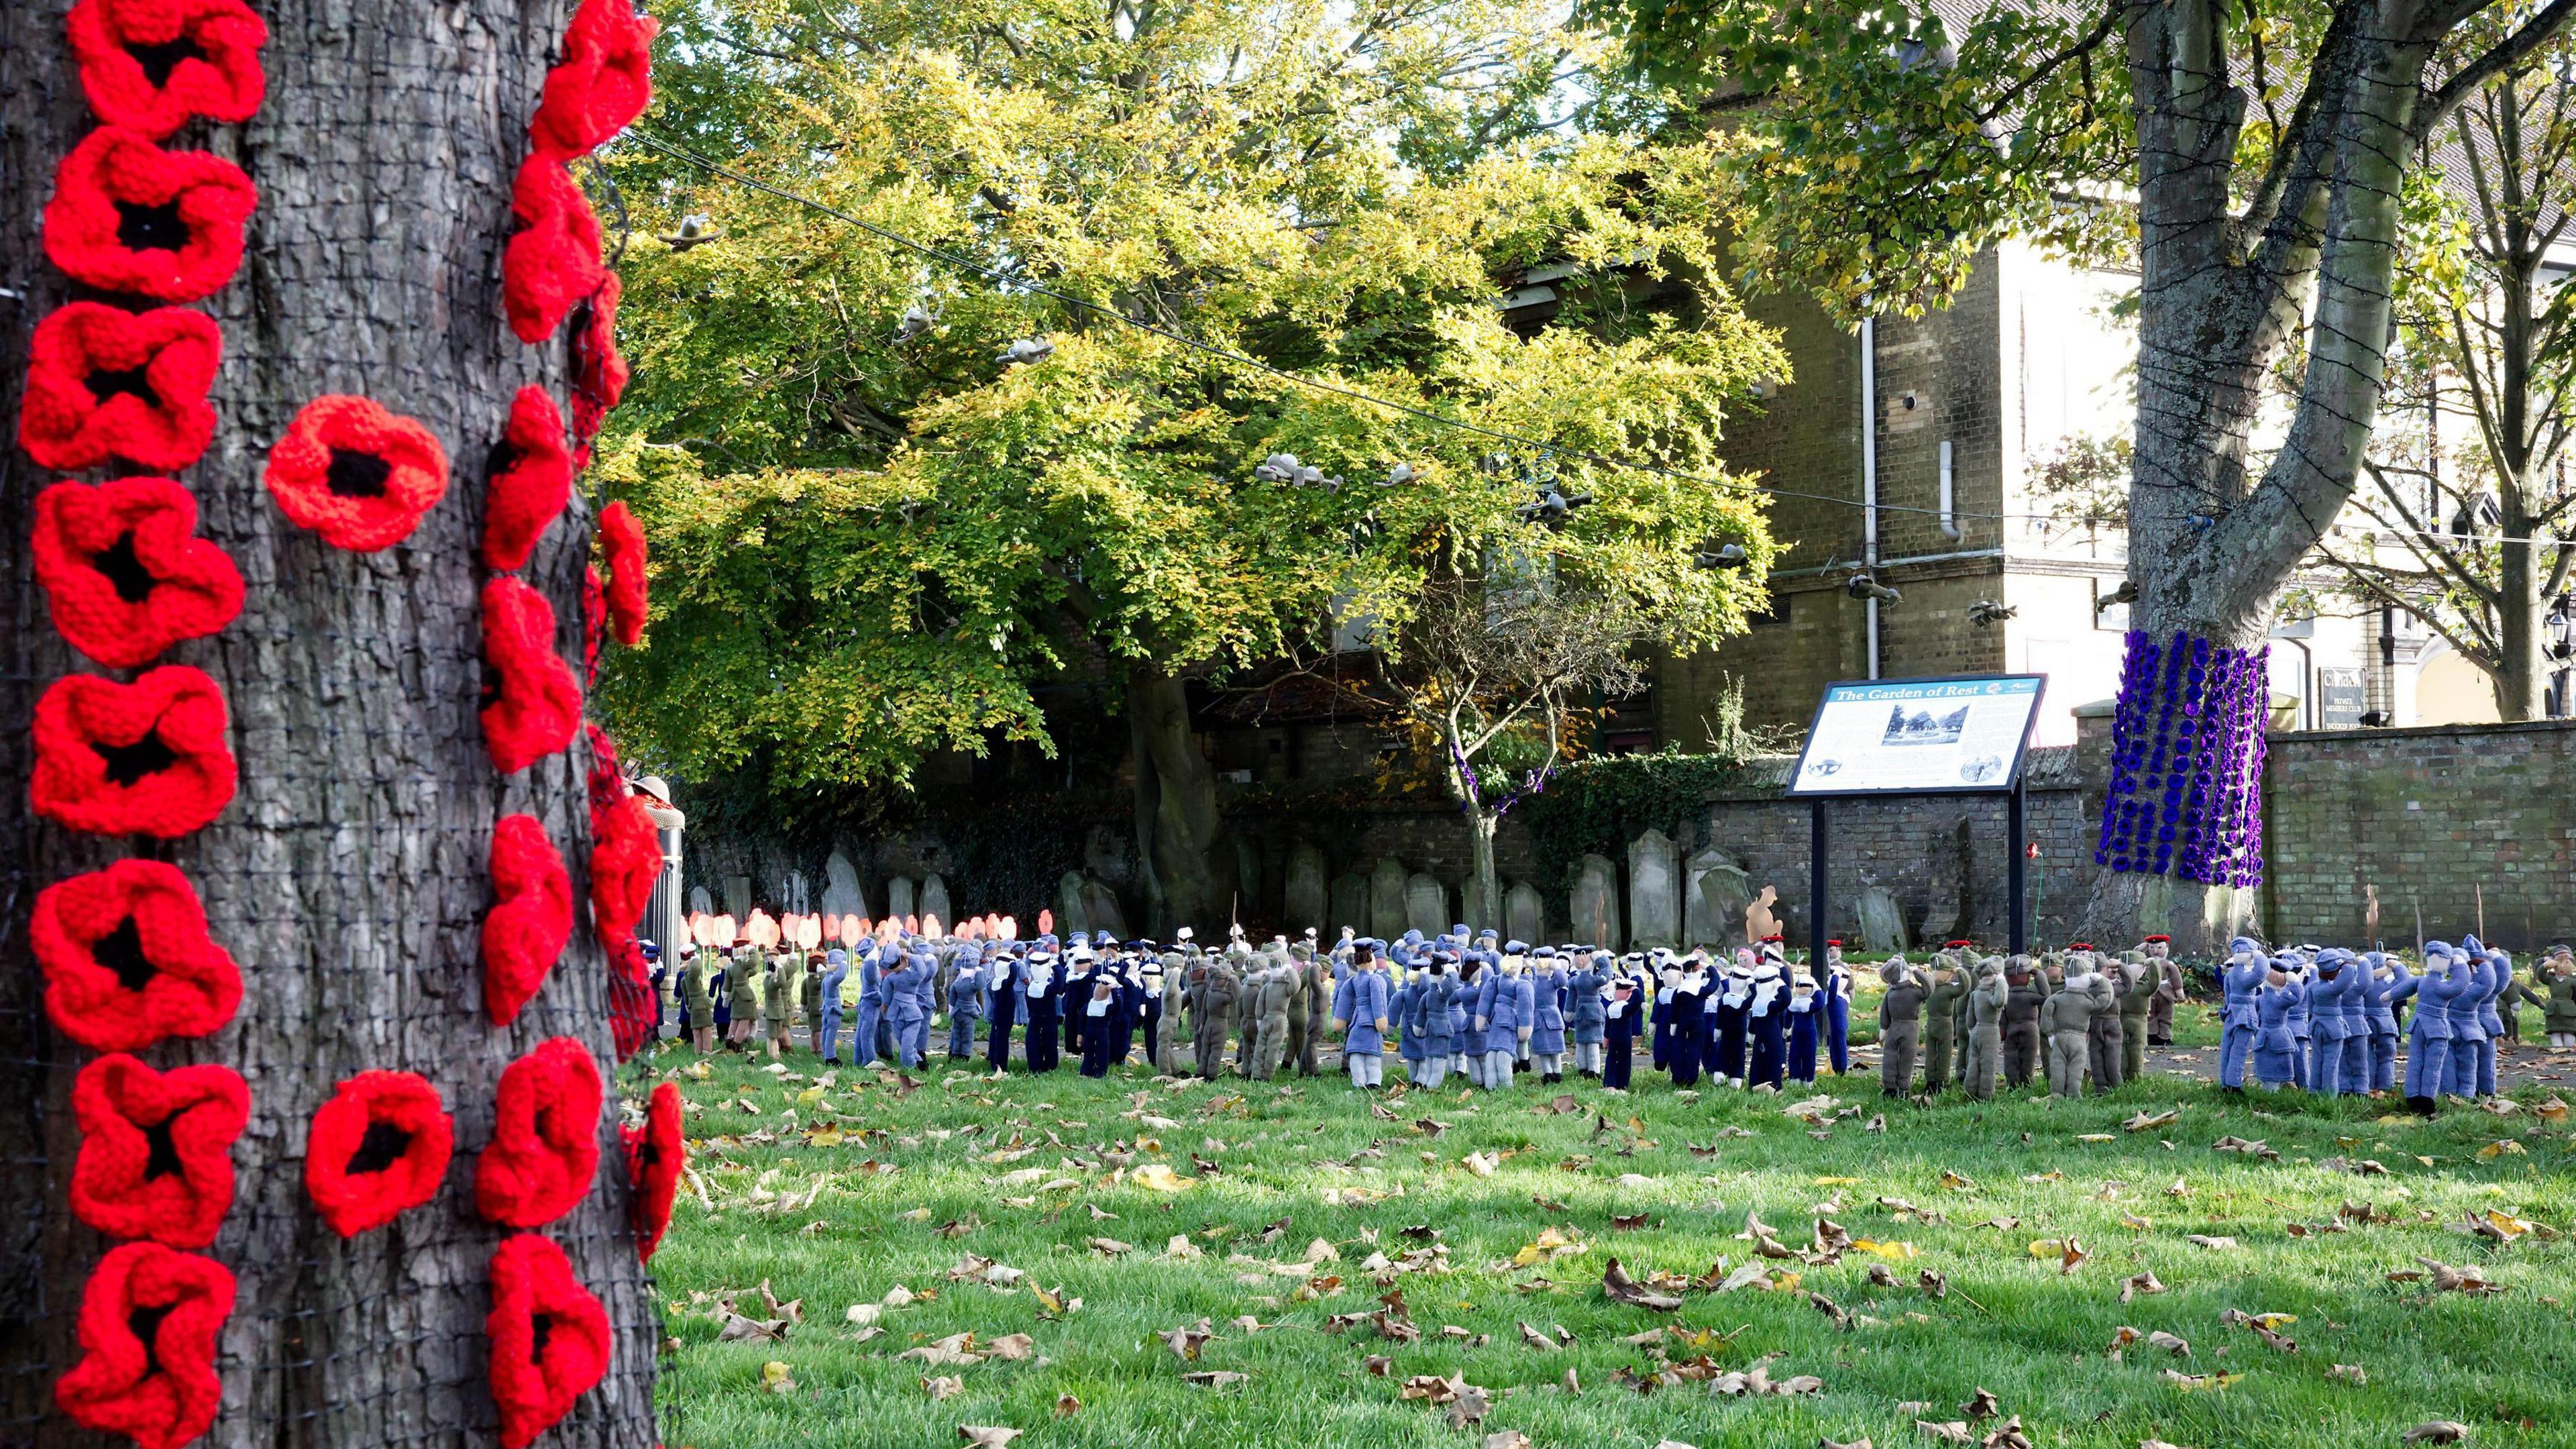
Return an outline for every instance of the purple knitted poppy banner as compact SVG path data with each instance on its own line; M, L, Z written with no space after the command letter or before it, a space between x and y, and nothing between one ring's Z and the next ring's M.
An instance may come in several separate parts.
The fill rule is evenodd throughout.
M2129 633L2114 722L2109 785L2104 801L2095 861L2114 870L2170 874L2209 884L2253 887L2262 881L2261 783L2264 762L2269 646L2241 650L2177 632L2164 641L2135 629Z

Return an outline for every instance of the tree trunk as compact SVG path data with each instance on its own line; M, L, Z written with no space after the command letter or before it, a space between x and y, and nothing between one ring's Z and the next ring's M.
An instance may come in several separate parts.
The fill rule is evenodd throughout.
M1191 732L1184 682L1148 666L1136 665L1127 673L1126 700L1131 729L1136 740L1140 813L1146 808L1144 792L1151 790L1152 838L1149 866L1160 891L1164 916L1155 927L1163 933L1183 924L1204 931L1222 925L1227 902L1219 897L1214 859L1220 824L1212 769Z
M488 1389L487 1262L507 1233L474 1212L472 1162L493 1131L494 1081L503 1066L549 1036L574 1036L610 1069L606 965L583 930L513 1027L493 1029L480 1011L478 924L490 901L486 856L496 818L521 811L539 817L586 899L586 751L561 752L506 780L488 763L479 726L482 468L523 383L564 395L563 345L525 348L505 330L498 282L512 175L568 1L463 0L440 6L265 0L267 101L247 124L189 124L165 144L233 159L260 191L240 273L202 304L224 334L212 448L179 476L199 502L201 531L240 566L248 602L230 627L163 656L207 671L224 691L240 785L212 825L166 843L78 835L14 808L0 814L0 1022L0 1153L13 1165L0 1192L0 1437L15 1445L99 1444L50 1406L51 1383L81 1355L72 1331L85 1280L110 1242L72 1219L66 1191L80 1137L67 1104L74 1073L95 1055L48 1026L27 944L30 897L45 886L132 854L165 860L186 874L246 980L239 1012L216 1034L142 1048L150 1066L223 1063L248 1080L252 1115L234 1150L236 1197L208 1254L237 1276L237 1302L220 1338L221 1414L202 1444L219 1449L492 1443L498 1415ZM327 393L363 393L434 431L452 462L448 493L407 541L372 555L335 550L287 521L260 483L265 453L303 403ZM93 125L64 45L62 4L0 6L0 223L1 417L14 428L31 327L77 290L44 257L40 213L58 159ZM344 1241L316 1216L302 1178L308 1122L341 1080L372 1067L425 1075L453 1114L456 1152L440 1193L387 1226ZM582 1446L652 1445L656 1312L629 1228L616 1125L601 1122L602 1180L573 1212L546 1228L614 1325L610 1370L546 1442ZM54 479L11 447L0 462L0 573L14 617L0 632L0 769L23 802L35 699L63 675L96 671L56 637L30 565L31 498ZM559 647L577 660L589 517L579 502L525 574L556 606Z
M1477 929L1504 929L1495 858L1495 840L1500 818L1479 805L1469 804L1465 810L1470 830L1472 867L1462 904L1463 921Z
M2522 504L2521 489L2510 485L2499 490L2503 514L2499 529L2507 541L2498 549L2497 666L2489 675L2501 719L2511 723L2545 717L2546 667L2543 654L2543 623L2546 612L2538 547L2532 545L2537 532Z

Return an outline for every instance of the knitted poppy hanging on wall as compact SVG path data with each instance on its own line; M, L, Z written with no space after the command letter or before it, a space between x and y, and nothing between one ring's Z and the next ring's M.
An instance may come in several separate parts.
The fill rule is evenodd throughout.
M481 934L484 1007L494 1025L508 1025L538 989L567 944L572 930L572 890L563 860L537 817L517 813L496 822L490 850L489 867L496 903L484 919Z
M564 423L560 412L544 388L523 386L514 397L503 440L493 451L488 479L482 552L487 567L501 572L525 567L541 534L563 510L570 494L574 470L564 443Z
M220 1332L234 1305L235 1277L215 1260L149 1243L129 1243L107 1251L87 1280L75 1329L83 1357L54 1383L55 1404L72 1420L92 1430L126 1436L140 1449L177 1449L206 1433L216 1416L222 1394L214 1359Z
M446 454L431 430L364 397L328 394L305 404L270 453L262 481L291 522L315 532L327 545L357 552L375 552L409 537L425 513L443 497L449 476Z
M644 1124L640 1129L621 1126L630 1189L629 1208L641 1260L650 1261L667 1229L686 1157L681 1096L674 1082L658 1083L648 1102Z
M504 1241L492 1256L489 1272L492 1306L487 1316L490 1389L500 1415L500 1441L505 1449L522 1449L563 1418L578 1398L602 1378L610 1360L611 1338L607 1315L597 1299L578 1281L562 1248L535 1234L518 1234Z
M365 1071L341 1083L332 1099L314 1113L304 1162L307 1192L327 1224L345 1239L378 1227L435 1196L452 1155L453 1128L433 1085L411 1072Z
M129 684L89 674L59 678L37 702L34 724L35 761L30 794L35 812L70 828L100 834L141 834L167 838L197 830L213 820L234 795L237 768L226 743L226 710L218 685L203 670L167 664L148 671Z
M536 590L514 577L488 579L482 592L483 686L480 716L489 757L500 774L513 774L568 745L580 723L581 695L569 665L555 649L555 619L551 605Z
M156 469L182 469L201 457L213 434L216 413L206 399L221 357L221 335L212 317L172 306L135 313L93 302L71 302L46 315L35 327L19 429L20 444L42 467L75 472L118 457Z
M614 270L606 272L597 290L574 316L571 353L571 410L579 466L587 466L590 441L598 434L607 412L617 407L632 370L616 345L615 328L623 284Z
M91 109L103 120L158 139L195 117L224 122L246 122L263 103L266 83L257 53L268 37L264 23L242 0L78 0L66 19L67 35Z
M45 979L47 1011L57 1028L77 1042L101 1051L130 1051L151 1046L169 1037L200 1037L229 1023L242 995L242 978L231 956L211 939L198 895L180 871L166 863L129 858L39 891L29 921L29 941Z
M245 593L239 571L221 547L196 536L197 508L190 491L172 480L137 476L94 485L66 482L50 486L36 497L32 552L35 576L47 593L50 613L58 632L85 655L113 668L139 668L179 641L216 634L239 614Z
M56 266L77 281L107 291L137 294L168 302L194 301L212 293L231 280L242 260L244 223L256 206L256 191L238 166L206 152L163 150L140 132L107 125L91 132L58 165L54 195L44 212L44 249Z
M477 1159L475 1191L478 1212L491 1221L522 1228L535 1227L565 1215L587 1195L597 1174L603 1083L589 1052L573 1037L548 1039L504 1069L497 1087L493 1138Z
M172 1248L201 1248L211 1243L234 1198L231 1147L247 1123L250 1095L240 1073L221 1065L182 1066L163 1073L122 1052L91 1061L77 1076L71 1101L82 1136L70 1187L70 1205L84 1223L112 1237L151 1240Z
M598 516L598 533L609 572L606 597L613 635L620 644L631 648L640 643L649 614L646 546L642 526L622 499L605 505Z
M597 290L603 274L600 227L588 201L561 161L533 154L524 160L513 185L512 212L521 229L506 243L503 261L503 301L513 331L523 342L538 343L554 335L574 308Z
M582 0L566 30L564 59L546 74L540 105L530 125L530 139L540 153L564 161L586 154L633 122L650 103L650 45L659 30L656 20L636 15L629 0Z

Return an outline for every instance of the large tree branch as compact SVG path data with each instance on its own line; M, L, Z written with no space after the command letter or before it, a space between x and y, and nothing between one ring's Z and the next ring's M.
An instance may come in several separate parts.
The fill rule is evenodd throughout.
M2491 80L2543 48L2576 18L2576 0L2554 0L2502 41L2452 74L2421 108L2412 132L2419 140L2430 135L2443 120ZM2455 15L2433 35L2442 34L2485 7L2489 0L2457 0L2453 4L2435 7L2427 13L2426 27L2430 29L2441 15Z

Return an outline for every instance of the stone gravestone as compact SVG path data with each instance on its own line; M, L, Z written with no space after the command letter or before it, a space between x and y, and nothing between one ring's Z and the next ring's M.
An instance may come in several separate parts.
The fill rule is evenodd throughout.
M957 925L951 906L948 890L942 876L935 872L925 877L921 885L918 902L919 911L925 916L936 916L943 929L952 929Z
M754 906L751 877L746 876L728 876L723 879L723 889L726 905L726 913L734 916L738 923L747 921Z
M1440 881L1426 873L1415 872L1406 880L1403 897L1406 922L1409 928L1419 930L1428 938L1447 932L1454 923L1449 914L1449 894Z
M801 915L810 913L812 909L809 903L809 889L807 880L801 871L791 871L787 877L783 892L782 906L785 911Z
M1872 956L1883 956L1909 949L1903 912L1893 893L1883 886L1873 885L1862 891L1856 909L1863 949Z
M1472 874L1459 885L1459 916L1448 925L1463 923L1478 931L1489 929L1504 930L1504 923L1500 918L1502 913L1497 904L1487 901L1479 883Z
M835 849L825 863L825 884L821 904L821 911L836 917L846 915L869 917L870 913L854 865L844 853Z
M716 915L714 899L703 883L690 887L688 899L691 914Z
M1283 889L1283 924L1292 938L1308 927L1317 928L1320 935L1330 936L1335 931L1325 920L1327 909L1327 865L1323 852L1311 843L1300 841L1290 850Z
M1327 942L1337 939L1340 931L1347 927L1362 935L1371 934L1373 929L1369 907L1369 882L1365 876L1353 871L1336 876L1331 884L1329 916L1323 934Z
M1380 939L1392 941L1404 934L1406 918L1405 894L1407 874L1402 861L1388 856L1377 863L1370 876L1368 933Z
M903 917L917 914L916 885L909 877L893 876L886 880L887 914L898 921Z
M1078 931L1087 932L1091 927L1084 909L1083 892L1083 877L1079 871L1068 870L1060 877L1057 896L1055 928L1060 940L1069 941L1071 933Z
M1095 878L1084 878L1080 885L1079 892L1083 915L1091 931L1104 932L1124 941L1129 934L1122 907L1115 893L1106 883Z
M1616 868L1607 858L1587 853L1580 860L1569 903L1574 935L1578 940L1614 951L1622 950L1623 940Z
M1546 932L1544 901L1537 889L1525 881L1514 881L1505 894L1505 931L1508 937L1534 945L1544 943Z
M1729 950L1743 942L1743 920L1753 897L1745 871L1727 852L1712 845L1691 856L1685 872L1689 885L1686 901L1685 943L1694 947L1703 946Z
M1629 928L1631 944L1637 947L1674 946L1680 945L1681 901L1677 845L1659 830L1650 830L1633 842L1629 849Z

